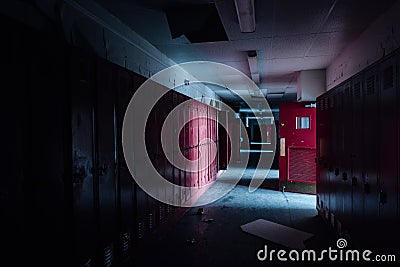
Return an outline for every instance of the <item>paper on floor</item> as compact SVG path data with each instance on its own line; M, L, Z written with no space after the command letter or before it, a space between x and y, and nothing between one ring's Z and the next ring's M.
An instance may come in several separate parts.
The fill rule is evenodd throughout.
M241 226L241 229L245 232L265 239L284 246L295 249L305 249L304 241L312 237L314 235L309 233L305 232L283 225L262 219L259 219Z

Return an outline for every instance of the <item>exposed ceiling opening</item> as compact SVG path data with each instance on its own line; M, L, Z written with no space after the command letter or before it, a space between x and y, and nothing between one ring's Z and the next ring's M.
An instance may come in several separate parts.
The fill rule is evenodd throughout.
M297 77L302 70L325 69L338 57L345 48L358 38L365 29L394 4L396 0L371 0L306 0L300 1L284 0L129 0L96 0L176 63L192 61L211 61L225 64L238 70L259 83L257 84L272 108L282 102L297 101ZM237 110L244 106L240 98L226 90L217 89L217 93ZM255 21L254 30L245 28L243 24L246 16L247 22ZM256 51L257 60L250 59L248 51ZM249 4L250 8L238 8L241 3ZM258 68L258 78L255 74L254 68Z
M168 21L170 31L173 39L177 38L183 35L192 43L214 42L223 41L228 41L228 38L214 3L204 4L188 4L170 7L165 9L166 16Z

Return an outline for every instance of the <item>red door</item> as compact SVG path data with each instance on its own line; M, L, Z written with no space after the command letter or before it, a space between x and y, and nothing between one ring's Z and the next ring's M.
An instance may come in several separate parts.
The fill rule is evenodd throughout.
M316 154L316 110L314 102L300 102L296 103L282 103L280 106L280 139L279 178L280 188L289 191L294 191L308 193L315 193L316 173L316 166L315 162Z

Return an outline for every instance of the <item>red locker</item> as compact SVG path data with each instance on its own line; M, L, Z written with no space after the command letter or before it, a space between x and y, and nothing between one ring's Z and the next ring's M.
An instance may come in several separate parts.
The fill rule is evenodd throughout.
M227 111L219 111L218 114L218 120L222 123L217 125L219 126L217 127L218 131L218 165L220 170L225 170L227 169L228 159L228 147L229 147L227 131L222 125L228 126L227 125L228 120Z

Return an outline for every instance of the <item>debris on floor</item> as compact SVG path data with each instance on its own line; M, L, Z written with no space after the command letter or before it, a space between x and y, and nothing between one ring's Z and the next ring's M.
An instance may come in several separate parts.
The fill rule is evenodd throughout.
M190 239L187 239L186 241L187 243L192 245L197 243L197 240L194 238Z
M262 219L259 219L241 226L241 229L245 232L265 239L284 246L289 248L300 249L305 249L304 241L305 241L314 235L306 232L305 232L283 225Z
M199 215L203 215L204 213L204 209L202 208L200 208L198 209L196 214Z

